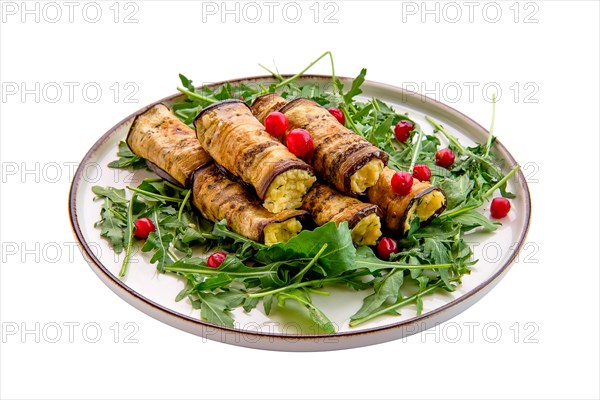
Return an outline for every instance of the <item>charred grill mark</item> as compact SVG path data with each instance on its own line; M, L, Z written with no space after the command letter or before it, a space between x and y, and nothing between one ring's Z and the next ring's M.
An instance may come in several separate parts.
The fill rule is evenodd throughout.
M243 171L251 167L255 162L257 157L266 150L274 146L276 146L280 143L272 141L274 142L267 142L261 143L257 145L251 146L246 150L238 160L237 165L238 171Z
M367 147L372 147L371 143L367 143L360 141L356 141L353 144L345 148L338 153L336 159L331 162L330 165L331 173L335 173L337 170L344 174L344 178L349 177L355 172L347 173L351 171L340 171L342 165L355 153ZM362 160L353 160L356 162L362 162Z

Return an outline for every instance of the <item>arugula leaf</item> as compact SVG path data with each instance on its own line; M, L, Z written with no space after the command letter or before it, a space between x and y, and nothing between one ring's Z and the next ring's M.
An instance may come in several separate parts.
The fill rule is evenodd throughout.
M173 234L162 234L158 231L150 233L141 250L143 252L147 252L154 251L150 263L157 263L157 269L161 272L165 272L165 266L173 262L173 261L168 252L169 246L173 238Z
M441 180L438 184L440 188L444 191L447 201L447 209L451 210L455 208L466 201L467 197L474 187L474 181L472 181L466 173L456 178L452 177L448 177Z
M430 259L436 264L442 264L450 262L451 260L449 256L449 250L439 239L435 238L425 238L423 244L423 252L425 256Z
M246 244L253 248L258 249L262 249L268 247L263 244L253 241L245 237L231 231L227 227L226 222L227 221L223 220L215 223L212 233L216 236L226 239L232 239L235 244Z
M404 282L404 272L400 270L393 270L387 274L375 289L374 293L364 298L362 307L353 315L351 316L351 320L363 318L379 309L383 304L389 301L396 301L401 287Z
M213 276L222 273L224 273L238 281L245 282L252 279L259 279L265 287L278 286L283 286L286 282L279 278L278 273L279 268L284 264L283 262L273 263L263 266L250 267L245 265L241 260L234 255L229 254L218 269L208 267L204 258L196 257L188 257L180 259L171 264L165 266L166 271L188 274L197 274L205 276Z
M179 76L181 82L184 87L189 90L193 92L195 89L194 85L192 84L192 80L188 79L187 77L180 73Z
M478 227L482 227L491 231L497 230L497 225L501 224L492 221L475 210L471 210L458 216L452 217L452 220L456 223L462 225L462 230L467 231Z
M305 292L300 290L295 289L288 292L278 293L279 306L283 306L287 299L293 299L305 307L308 311L311 318L321 330L322 330L326 333L335 333L335 326L320 309L315 306Z
M193 287L193 291L213 291L211 290L222 288L230 284L234 280L228 274L223 272L217 275L207 279Z
M316 256L322 247L327 243L327 248L320 256L317 263L322 267L327 276L336 276L348 271L355 269L353 262L356 254L356 250L353 244L347 222L342 222L338 228L334 222L330 222L312 231L306 230L302 231L296 236L292 238L286 243L280 243L261 249L256 255L256 259L266 263L271 262L299 259L310 259Z
M146 168L146 164L145 160L138 156L133 153L125 141L120 141L118 148L117 157L118 155L119 159L113 161L108 164L108 167L112 168L116 168L120 169L132 167L133 169L137 169Z
M367 71L364 67L357 77L352 82L350 90L343 95L344 102L347 104L350 104L355 96L359 95L363 92L360 88L364 82Z
M381 123L368 135L368 139L372 144L377 145L385 142L390 138L391 134L391 129L394 118L394 116L390 115Z
M110 240L113 250L119 255L124 249L126 222L124 222L124 217L117 217L117 213L113 208L113 203L107 196L104 200L104 204L101 211L101 215L102 219L94 224L95 227L99 227L101 230L101 236Z
M129 200L127 198L124 189L118 189L111 187L93 186L92 189L93 193L101 197L107 198L113 203L119 204L123 205L128 203Z
M226 298L220 293L216 294L200 292L197 294L200 299L191 301L194 308L200 308L200 315L203 320L218 325L229 327L234 327L234 320L231 314Z

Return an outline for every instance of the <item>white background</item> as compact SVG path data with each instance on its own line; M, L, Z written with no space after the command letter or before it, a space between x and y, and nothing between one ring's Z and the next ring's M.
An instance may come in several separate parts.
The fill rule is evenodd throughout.
M252 24L256 9L242 8L221 22L222 2L210 4L216 15L203 14L202 2L136 1L133 7L98 1L103 15L93 24L94 10L79 3L70 23L67 4L57 2L62 18L53 24L57 11L38 3L39 14L22 15L22 2L3 2L0 35L2 98L0 119L2 172L1 205L2 262L0 295L2 324L0 390L1 398L395 398L599 398L598 198L599 12L598 2L499 2L486 8L485 3L385 2L338 1L315 17L313 2L299 2L301 19L293 24L294 11L282 16L283 1L276 8L270 23L267 5L259 1L263 19ZM524 263L523 256L501 283L484 299L450 322L463 335L456 344L448 328L376 346L333 352L297 354L246 349L203 340L160 323L126 304L101 283L75 248L68 218L67 198L72 168L105 131L140 107L175 92L180 71L202 83L263 73L257 64L276 65L281 73L295 73L327 49L333 51L338 75L355 76L363 66L368 68L368 79L422 90L488 126L492 108L482 88L488 83L501 90L495 133L522 165L528 164L534 215L527 242L539 250ZM495 344L478 328L469 339L468 325L496 323L503 335ZM81 328L86 322L103 329L98 343L89 343ZM102 94L96 103L91 89L84 98L81 88L89 82L101 86ZM21 98L21 83L31 90L39 81L40 91ZM56 344L48 340L58 324L63 334ZM127 82L140 89L126 103ZM313 72L330 73L328 62L320 62ZM124 23L125 16L134 10L137 23ZM332 23L324 23L325 13L337 10ZM77 82L71 100L65 82ZM63 88L62 97L54 102L56 95L54 82ZM69 341L68 323L79 324ZM123 336L138 327L129 344ZM37 330L42 333L21 335L23 329Z

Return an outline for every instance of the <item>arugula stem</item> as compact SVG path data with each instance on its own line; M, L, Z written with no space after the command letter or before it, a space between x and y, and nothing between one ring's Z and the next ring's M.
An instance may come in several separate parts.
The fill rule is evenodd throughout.
M445 212L440 215L440 218L446 218L444 219L455 217L459 215L463 214L469 211L476 209L482 205L484 204L482 202L478 202L478 203L473 205L460 207L446 213Z
M372 98L372 103L375 109L379 112L381 112L381 108L379 106L376 98Z
M485 198L487 198L491 195L499 188L507 182L520 168L518 165L512 169L509 173L500 180L482 196Z
M176 110L175 113L176 117L177 116L181 119L185 119L189 116L185 115L178 110Z
M277 272L271 270L267 271L245 272L231 272L207 267L197 266L178 266L168 265L164 267L166 271L178 273L194 273L204 275L217 275L225 272L232 277L242 277L263 276L275 274Z
M445 282L441 281L430 287L411 296L401 300L389 306L372 313L362 318L351 321L349 324L352 327L359 325L372 319L376 317L387 313L395 310L401 307L411 303L415 301L419 298L433 292L442 286Z
M161 178L158 178L162 180L165 185L179 192L184 191L185 189L179 186L177 186Z
M160 243L161 247L162 252L163 250L163 261L164 261L164 257L165 255L170 256L170 252L169 243L165 249L165 246L162 237L162 233L159 221L158 208L157 204L156 206L155 204L153 208L154 222L156 230L155 231L158 239L158 243ZM160 273L165 271L162 271L160 267L159 269ZM178 258L176 257L172 260L174 261ZM164 266L164 262L163 263Z
M415 143L410 165L408 171L411 175L413 173L413 169L417 159L421 151L421 146L423 134L423 131L419 125L417 124L416 126L419 132L416 143Z
M331 293L324 291L319 290L312 288L306 288L307 291L311 293L313 293L319 295L326 296L330 296L331 294Z
M191 195L192 190L190 189L189 189L186 194L180 206L178 214L178 219L181 223L183 211Z
M265 66L259 63L258 65L262 68L264 69L274 77L280 81L280 82L284 80L284 79L282 76L275 72L271 70Z
M371 130L369 131L369 135L374 141L375 139L374 133L377 127L377 120L378 112L376 107L374 107L373 112L373 117L371 126Z
M127 188L128 189L139 194L149 197L161 200L168 201L176 202L180 203L183 202L183 199L166 196L146 191L142 189L137 188L128 186L126 186Z
M134 225L133 220L133 205L137 197L137 196L134 192L128 206L127 217L127 239L125 255L122 264L119 274L120 277L124 277L127 273L128 268L131 255L132 246L133 240Z
M280 83L275 86L275 90L290 83L300 77L308 70L319 61L326 56L329 55L331 63L332 77L333 86L332 91L333 89L333 94L336 94L336 90L335 81L336 77L335 74L335 70L333 57L331 51L327 51L320 56L297 74L280 82Z
M349 275L326 278L318 280L307 281L299 283L289 285L267 291L250 293L246 295L251 298L256 298L263 297L285 291L290 289L294 289L309 286L321 286L326 283L329 283L337 281L342 281L351 278L367 274L363 271L359 271Z
M342 106L341 109L346 118L346 122L349 123L353 131L357 133L361 133L353 120L345 106Z
M118 218L124 222L127 222L127 218L122 215L118 212L111 208L107 209L114 215Z
M179 258L178 256L174 254L173 250L169 247L167 250L167 253L171 259L175 262L179 260Z
M497 172L495 165L488 160L480 156L473 153L466 148L461 144L459 142L457 138L450 134L439 124L431 118L429 116L425 116L425 118L437 131L442 132L447 139L463 154L473 158L487 165L493 170Z
M257 64L268 72L275 78L280 82L284 80L284 78L279 74L271 70L265 66L261 64ZM295 85L292 85L291 83L289 84L294 90L301 91L301 89ZM268 89L263 86L263 90L268 90Z
M212 104L218 102L219 100L214 98L206 97L190 91L186 89L181 87L177 87L177 90L185 94L190 97L200 100L208 102Z
M383 266L388 267L394 269L405 269L410 270L415 269L419 270L424 269L443 269L450 268L454 265L452 263L436 264L422 264L416 265L390 261L368 261L357 259L354 264L367 269L373 266Z
M489 154L493 138L493 134L495 122L496 106L496 95L494 92L492 99L492 112L491 123L490 127L489 134L486 146L485 154L486 158Z
M322 254L328 246L328 243L324 243L320 250L317 253L304 268L300 271L290 280L293 282L300 282L305 273L310 270L315 263L316 263L318 259Z

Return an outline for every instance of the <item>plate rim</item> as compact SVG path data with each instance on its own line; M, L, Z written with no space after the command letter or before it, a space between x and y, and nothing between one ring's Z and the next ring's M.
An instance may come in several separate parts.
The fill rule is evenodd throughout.
M433 310L405 320L380 326L330 334L290 334L252 331L218 325L180 313L150 299L130 287L106 268L89 247L81 230L77 214L77 193L82 174L86 164L94 154L114 132L118 128L128 121L159 103L169 102L179 97L183 97L184 93L175 93L143 107L118 122L100 137L86 153L80 162L71 182L68 201L70 225L76 239L89 266L97 275L101 274L115 285L111 288L106 281L102 282L116 293L116 288L123 290L144 304L170 317L175 317L187 323L191 323L202 328L209 328L236 334L265 338L302 341L313 341L321 339L352 337L398 329L423 322L449 309L454 308L467 301L487 288L491 289L510 268L515 258L519 254L529 230L531 219L531 197L527 181L521 169L517 170L518 182L522 188L525 204L525 226L522 230L512 253L500 268L489 278L461 296ZM490 132L480 124L465 114L437 100L417 92L392 85L369 80L365 80L366 84L390 89L400 94L420 97L425 102L429 102L452 115L458 116L486 132ZM217 82L196 87L215 87L228 83L232 84L249 81L266 81L273 80L272 75L257 75ZM510 152L500 141L496 139L495 144L512 165L518 164ZM305 74L298 79L311 80L333 79L331 75L313 74ZM138 305L124 299L135 308L164 323L164 321L155 317ZM351 82L354 78L335 76L345 82ZM285 74L281 76L285 78L294 76L293 74ZM408 334L419 333L419 329ZM173 327L181 328L168 324Z

